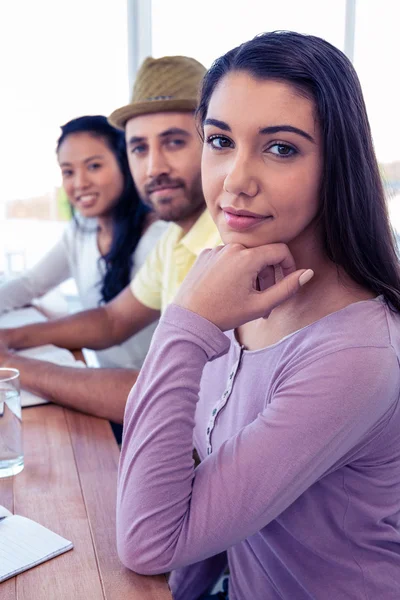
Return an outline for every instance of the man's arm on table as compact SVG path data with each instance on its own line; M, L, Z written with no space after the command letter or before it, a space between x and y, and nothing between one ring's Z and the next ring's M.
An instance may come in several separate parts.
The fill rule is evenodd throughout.
M85 347L97 350L104 349L121 343L157 319L160 315L159 311L147 307L136 298L128 285L115 299L99 308L84 311L60 319L52 320L42 323L36 323L20 327L0 330L0 340L9 348L20 349L48 344L52 344L69 349L78 349Z
M20 372L21 383L22 387L57 404L95 416L108 419L117 423L122 423L128 395L137 378L139 372L134 370L114 368L82 368L61 366L41 360L31 359L10 354L4 355L0 353L0 366L17 368Z
M0 355L0 365L19 369L22 387L58 404L117 422L122 422L127 397L138 376L138 372L130 369L86 369L60 366L48 362L17 356L3 351ZM12 346L22 348L50 343L72 349L87 347L95 349L105 348L120 343L160 317L160 312L147 307L137 300L128 287L112 301L103 307L53 321L30 325L6 331L15 332L15 341L11 337Z

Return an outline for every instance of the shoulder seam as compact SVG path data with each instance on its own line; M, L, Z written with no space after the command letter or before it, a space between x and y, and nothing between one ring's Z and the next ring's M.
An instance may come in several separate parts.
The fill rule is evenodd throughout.
M313 358L295 370L289 377L292 377L306 368L320 360L329 356L336 354L341 353L348 350L360 349L374 349L389 350L396 358L397 363L399 366L399 360L396 354L392 345L390 344L383 346L374 345L352 346L348 346L329 351L322 354L318 356Z

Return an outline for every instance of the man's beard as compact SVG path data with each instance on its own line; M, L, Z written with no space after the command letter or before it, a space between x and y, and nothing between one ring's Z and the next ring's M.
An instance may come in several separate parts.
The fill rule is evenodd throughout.
M205 202L202 190L200 173L188 189L185 181L181 179L172 179L164 175L156 179L145 187L144 194L142 199L145 204L153 209L156 215L162 220L169 222L179 222L186 219L203 210L205 206ZM151 192L164 186L172 186L171 193L178 189L182 195L182 202L175 206L171 198L167 196L158 201L153 203L151 199Z

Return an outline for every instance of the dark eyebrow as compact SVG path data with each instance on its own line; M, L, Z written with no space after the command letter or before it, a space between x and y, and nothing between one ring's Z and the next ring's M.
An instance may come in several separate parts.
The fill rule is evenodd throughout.
M93 155L84 160L84 163L87 163L95 159L102 159L105 157L102 155Z
M285 132L294 133L303 137L310 141L310 142L315 143L315 141L311 135L304 131L296 127L288 125L279 125L273 126L263 128L259 130L259 134L273 134L281 132Z
M207 125L211 125L215 126L224 131L231 131L229 125L222 121L216 119L210 118L206 118L203 123L203 126Z
M259 133L263 135L268 134L273 134L281 132L287 132L294 133L301 136L315 144L315 140L308 133L296 127L288 125L279 125L275 126L272 126L259 129ZM211 125L215 126L224 131L231 132L231 129L228 124L222 121L215 119L211 118L207 118L202 125Z
M159 137L166 137L170 135L182 135L188 137L190 137L191 134L187 131L183 129L176 127L172 127L159 134Z
M105 157L102 155L93 155L87 158L83 161L84 163L85 164L95 159L102 159ZM66 162L62 162L61 164L60 162L60 167L67 166L71 166L72 164L73 163Z
M187 131L177 127L171 127L157 135L161 138L165 138L171 135L182 135L186 137L190 137L192 135ZM128 145L132 145L136 143L140 143L146 141L147 138L144 136L133 136L128 140Z
M131 145L137 143L143 142L146 138L141 136L133 136L129 139L128 144L129 145Z

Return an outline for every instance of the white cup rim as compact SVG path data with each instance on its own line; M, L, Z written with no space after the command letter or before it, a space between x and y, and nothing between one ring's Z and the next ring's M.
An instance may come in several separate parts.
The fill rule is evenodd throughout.
M0 382L3 383L15 380L19 377L20 373L18 369L5 367L0 367ZM3 374L5 374L5 372L11 373L11 375L7 377L3 377Z

